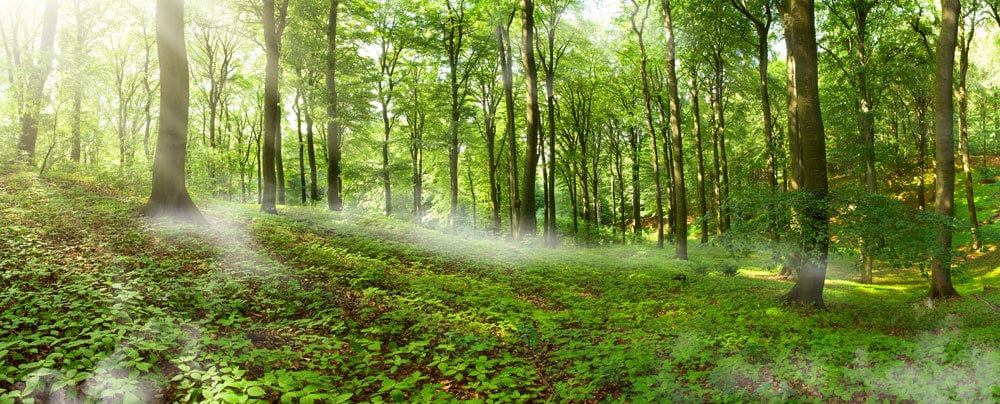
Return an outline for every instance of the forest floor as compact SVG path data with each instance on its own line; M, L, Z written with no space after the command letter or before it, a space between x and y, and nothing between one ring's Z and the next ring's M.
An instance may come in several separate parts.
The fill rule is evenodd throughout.
M672 259L672 252L648 245L549 249L447 234L391 219L355 216L307 208L282 208L279 216L259 214L254 206L226 203L202 206L209 224L198 226L139 217L144 192L138 185L59 174L39 176L10 167L0 167L0 402L212 402L501 401L796 401L851 402L874 400L930 402L997 402L1000 390L1000 253L969 254L956 269L956 284L963 298L929 304L923 299L928 284L917 269L876 271L876 285L857 284L846 258L834 259L827 283L828 312L785 307L778 300L792 285L767 268L768 251L733 260L721 247L693 246L687 262Z

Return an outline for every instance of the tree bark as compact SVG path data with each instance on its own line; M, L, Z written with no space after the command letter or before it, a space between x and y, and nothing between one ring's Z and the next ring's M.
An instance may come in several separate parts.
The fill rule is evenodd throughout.
M82 108L84 93L84 80L86 76L83 72L87 62L86 42L87 40L87 25L82 8L79 1L73 3L76 16L76 42L74 48L74 56L76 64L76 81L73 86L73 104L71 150L70 158L74 163L79 163L81 158L82 144ZM147 146L147 157L149 156Z
M327 126L327 146L329 155L327 169L327 199L328 209L332 211L339 211L343 209L341 170L342 150L341 152L342 137L338 107L337 82L336 76L337 64L337 23L339 0L330 0L327 34L326 83L328 105L327 110L328 119Z
M303 123L302 120L303 109L301 105L302 94L300 89L296 95L295 103L293 108L296 116L296 128L298 136L299 153L298 153L300 189L300 198L302 205L306 205L307 201L307 188L305 164L305 141L304 132L302 127Z
M636 127L629 127L630 136L629 139L631 151L632 171L632 206L633 234L638 237L642 234L643 230L641 211L640 164L640 139L641 133Z
M509 29L516 12L516 8L509 16L506 25L499 24L496 28L497 34L499 56L502 74L506 118L505 127L505 134L508 144L508 183L510 198L511 236L516 237L520 233L518 229L520 224L520 202L518 178L518 166L517 137L515 133L515 105L513 95L513 59L511 43L509 35Z
M448 58L451 108L450 119L449 163L450 205L449 221L451 225L455 227L458 211L459 183L459 174L458 163L460 147L458 137L462 103L464 101L459 94L460 81L459 76L459 57L462 51L465 31L465 17L464 0L459 0L459 6L456 10L452 5L451 0L444 0L448 10L447 18L448 22L445 26L444 43Z
M941 0L942 17L940 34L937 41L935 62L936 80L935 119L935 148L936 174L935 191L936 213L949 218L954 217L954 185L955 177L954 154L954 102L953 104L954 61L957 38L957 22L962 10L958 0ZM952 244L952 229L947 226L941 226L938 230L938 253L933 262L929 298L943 298L959 296L953 286L950 273Z
M794 45L788 50L794 61L794 74L796 94L796 130L801 142L801 156L803 176L802 192L806 194L800 198L798 209L803 232L802 249L803 259L798 271L798 279L787 297L789 303L825 308L823 297L829 244L829 215L827 210L828 190L825 137L819 98L816 39L813 0L787 0L787 5Z
M776 192L778 187L777 178L776 155L776 145L774 139L773 122L771 110L768 80L769 51L768 38L773 20L773 0L764 0L763 5L762 15L758 16L751 11L744 2L736 0L730 0L734 7L744 15L754 26L757 38L758 76L759 74L763 130L765 142L765 151L767 158L767 180L772 192Z
M690 87L692 103L693 127L695 142L697 169L700 220L701 224L701 230L700 241L702 245L708 243L708 219L705 177L704 159L702 141L700 109L699 107L700 99L696 67L692 66L690 70L691 80L691 87Z
M957 98L959 109L960 149L965 185L965 193L970 222L971 248L976 251L980 248L979 231L979 224L976 210L974 186L969 146L967 76L969 68L969 54L977 23L974 15L968 20L963 18L962 25L958 40L958 44L960 48L959 75L959 84L957 94Z
M657 247L662 249L664 245L664 224L663 220L664 214L660 176L659 152L657 144L657 134L653 120L650 91L648 78L646 49L643 37L645 22L648 17L649 0L645 4L645 10L640 22L637 24L636 17L640 11L640 6L636 0L631 1L636 8L631 15L632 30L637 34L640 51L640 78L642 86L643 102L646 118L647 131L650 135L652 147L652 159L655 191L657 236ZM636 223L636 226L641 226L641 223Z
M533 46L535 33L534 12L534 0L520 0L522 28L522 41L521 54L525 70L526 92L526 142L524 162L524 174L521 192L522 199L519 219L520 223L518 235L519 239L527 235L536 235L537 231L535 193L538 156L538 121L540 114L538 102L538 86L537 69Z
M501 192L497 177L499 166L497 155L497 132L496 115L500 99L497 94L495 78L491 75L480 82L480 104L483 114L483 134L487 149L488 174L491 214L491 225L494 236L500 235L501 227L500 202Z
M687 260L687 203L683 169L684 159L681 128L680 102L678 88L678 82L675 67L676 60L675 51L675 43L671 13L670 0L662 0L663 20L666 36L666 70L670 116L669 118L672 138L673 182L673 191L676 241L675 258Z
M23 155L27 162L34 164L38 133L38 120L41 114L42 106L45 99L44 92L44 87L52 69L52 62L54 58L54 44L55 40L58 10L58 0L47 0L42 22L43 23L39 61L37 66L31 66L31 71L29 75L27 101L21 116L22 131L19 138L18 149Z
M185 183L185 168L189 97L189 76L184 38L184 0L157 0L156 23L157 46L160 63L160 80L161 84L158 138L154 157L151 193L150 199L144 209L147 214L153 216L168 216L195 222L203 222L204 219L189 196Z
M264 137L262 151L262 170L263 186L261 202L261 212L277 214L276 204L277 188L276 166L277 154L281 151L278 145L279 109L279 101L278 88L279 84L280 26L283 22L276 21L275 10L275 0L263 0L263 23L266 61L265 70L264 119ZM279 20L284 20L284 16L287 9L287 0L281 6Z
M317 170L314 135L314 121L312 116L311 107L309 100L309 95L307 92L304 97L304 113L306 125L306 142L309 170L309 184L310 200L314 201L319 201L319 196L317 180Z

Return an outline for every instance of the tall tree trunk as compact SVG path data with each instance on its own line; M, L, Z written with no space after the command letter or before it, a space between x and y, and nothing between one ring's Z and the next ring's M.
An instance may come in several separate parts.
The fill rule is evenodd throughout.
M478 218L477 217L477 198L475 190L475 184L472 169L472 164L468 161L467 162L467 179L471 200L472 217L471 222L471 226L472 230L476 230ZM469 158L467 156L467 161Z
M458 210L459 186L459 174L458 163L460 147L458 138L462 104L464 100L459 94L460 83L459 74L459 58L463 47L465 28L465 17L464 0L460 0L458 9L452 6L451 0L444 0L448 10L448 22L445 26L444 40L448 58L451 108L450 117L449 164L450 194L450 206L449 221L452 226L456 225Z
M773 5L772 0L767 0L762 3L763 7L762 15L758 16L751 11L744 2L736 0L729 0L753 25L757 35L757 53L763 128L763 133L765 141L765 151L767 158L767 178L769 186L774 193L778 189L776 159L776 145L774 139L773 122L770 101L768 81L769 49L768 42L771 25L773 21Z
M802 241L803 261L799 269L797 282L787 296L789 303L825 308L823 297L829 244L829 217L827 209L828 189L825 137L820 105L818 82L817 53L813 0L787 0L787 5L794 45L788 50L793 59L796 96L797 133L801 142L801 156L803 175L802 192L807 193L798 209L805 237Z
M702 142L700 108L699 109L700 99L696 67L692 66L690 70L691 80L691 88L693 129L695 141L699 203L699 219L701 226L700 243L705 245L708 241L708 220L704 160Z
M631 151L632 171L632 209L633 231L634 235L638 236L642 234L641 200L640 179L640 131L633 127L629 127L630 137L629 139Z
M327 146L329 155L327 169L327 198L328 210L339 211L343 209L341 170L342 150L341 152L342 135L338 110L338 101L336 80L337 60L337 23L339 0L330 0L327 34L328 45L327 50L325 79L327 92Z
M515 133L515 105L513 95L513 59L509 28L515 15L516 10L510 14L506 26L498 24L497 29L499 57L501 66L506 117L505 128L505 134L508 144L508 183L510 198L511 234L514 238L520 233L518 229L520 225L520 202L518 178L518 164L517 137Z
M714 56L715 72L715 93L716 107L717 146L719 150L719 174L721 177L721 189L719 194L720 214L720 227L721 231L728 231L730 226L730 214L725 206L729 199L730 190L730 186L727 151L725 137L726 133L725 114L724 82L725 76L725 67L723 58L721 54L721 50L717 50Z
M724 219L722 189L722 179L720 163L720 139L716 112L718 103L715 89L715 84L712 84L709 97L710 98L712 113L710 118L712 129L712 143L713 173L713 194L715 202L715 210L717 235L721 236L725 232Z
M423 139L426 116L424 112L418 106L412 116L407 115L406 119L410 124L410 150L413 188L413 201L412 212L415 218L418 223L422 221L423 211ZM421 89L414 88L413 95L415 99L419 97Z
M555 38L556 30L560 21L564 6L553 3L548 12L545 29L546 35L545 39L546 47L541 47L542 41L537 41L537 46L545 76L545 92L547 112L547 135L548 155L543 172L545 185L544 200L544 231L543 236L545 245L551 247L557 246L558 240L556 225L555 185L556 151L556 102L554 93L555 79L555 71L566 48L565 44L556 49Z
M282 205L286 205L286 189L285 172L283 167L282 128L281 123L282 121L281 101L280 91L277 96L279 102L277 109L276 128L274 129L275 145L274 157L275 161L277 200L277 204ZM280 85L280 70L278 75L279 87Z
M150 145L150 141L153 121L152 107L155 95L154 88L151 77L154 72L152 58L153 48L155 44L153 41L145 40L144 49L143 82L143 87L145 98L143 109L145 119L143 127L144 134L143 141L145 155L147 160L151 160L153 155Z
M799 135L798 112L798 93L796 87L796 65L794 55L789 51L786 56L786 90L788 131L787 135L789 152L789 161L785 183L785 190L800 191L804 182L802 163L802 151ZM792 18L788 4L788 0L782 0L781 9L786 49L792 49L795 45L794 37L796 33L792 23ZM779 275L788 278L793 276L802 263L802 252L793 250L789 255ZM800 214L798 211L793 214Z
M684 159L681 128L680 102L678 90L678 82L675 67L675 42L672 22L670 0L662 0L664 26L666 34L666 70L670 116L670 124L672 137L673 183L674 190L673 194L675 215L676 248L675 255L677 259L687 260L687 203L683 169Z
M521 54L525 70L526 92L526 142L524 162L524 177L522 181L520 219L518 238L537 234L536 209L535 193L538 157L538 120L540 116L538 101L538 87L537 68L535 60L534 49L530 44L534 43L535 30L534 15L534 0L520 0L522 28L522 41Z
M317 170L314 135L314 125L308 93L304 97L304 113L306 125L306 143L309 168L310 200L314 201L319 201L319 197L317 179Z
M31 66L26 97L26 101L21 117L22 131L19 138L18 149L29 163L34 163L38 132L38 122L45 98L44 91L45 84L52 69L52 62L54 58L54 44L55 40L58 10L58 0L47 0L42 22L42 32L40 54L37 66Z
M306 206L307 200L307 189L305 163L305 143L304 134L302 126L303 122L302 116L303 110L300 103L301 97L301 92L296 97L296 129L298 134L299 156L299 175L301 192L301 203Z
M963 18L958 43L960 49L959 74L959 85L957 93L959 112L960 144L960 151L962 158L962 165L965 182L965 193L967 206L969 214L971 238L971 249L976 250L980 249L979 226L975 203L974 186L971 164L971 159L969 147L967 77L969 66L969 54L976 27L976 20L974 14L969 20Z
M276 176L276 168L279 172L282 168L275 163L280 159L280 147L278 143L280 119L278 86L279 82L280 29L282 25L287 7L287 0L283 1L280 10L280 16L276 22L276 13L275 0L263 0L263 22L266 60L265 71L264 118L264 136L262 152L262 168L263 186L261 206L261 211L276 214L276 200L279 178L283 184L283 175Z
M76 81L73 86L73 113L72 118L71 161L80 163L82 144L82 133L81 128L83 95L85 83L83 71L87 64L86 40L87 42L87 25L82 8L79 1L73 2L76 16L76 41L74 49L76 66ZM147 147L147 157L149 156Z
M381 176L384 193L385 216L391 216L392 212L392 205L391 182L389 163L389 148L391 129L391 123L388 110L388 103L383 103L382 108L382 117L384 125L383 140L381 149L382 157L382 163Z
M918 159L917 194L918 208L921 210L926 210L926 189L925 178L927 170L926 166L928 137L929 126L926 117L929 106L929 99L923 95L917 96L917 137Z
M145 208L146 213L153 216L164 215L196 222L204 222L203 218L188 194L185 184L185 168L189 99L189 77L184 36L184 0L157 0L156 23L157 46L160 63L160 80L161 84L159 125L157 142L153 166L152 183L150 200Z
M649 7L649 0L645 1L645 10L641 21L637 24L636 17L640 11L640 6L636 0L631 0L636 9L631 13L631 21L633 32L637 33L640 50L640 72L647 129L650 135L652 147L652 159L655 190L657 234L657 248L664 248L664 211L660 175L659 151L657 144L657 132L654 125L647 69L647 59L643 34L645 27L645 22L648 17ZM637 226L642 225L637 222Z
M937 214L950 218L954 216L954 185L955 177L954 154L954 124L953 75L954 61L957 38L957 22L961 12L960 0L941 0L942 17L940 34L937 42L935 63L936 73L935 124L935 150L936 172L935 201ZM959 295L952 285L950 269L952 244L952 229L944 224L938 230L938 251L932 266L930 298L945 298Z
M500 99L496 95L495 79L489 77L487 82L483 82L481 86L481 106L483 113L483 133L487 149L488 174L491 214L491 226L494 236L498 236L501 230L500 201L500 187L497 178L497 173L499 164L496 152L497 144L496 111Z

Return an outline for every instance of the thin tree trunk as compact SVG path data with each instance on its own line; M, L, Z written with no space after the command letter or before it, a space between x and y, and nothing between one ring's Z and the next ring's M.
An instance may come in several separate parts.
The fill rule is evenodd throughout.
M936 63L935 133L936 139L935 153L936 169L935 204L937 214L950 218L954 216L954 184L955 178L954 155L954 126L953 73L957 31L957 22L961 14L960 0L941 0L942 17L941 28L936 47ZM931 284L929 297L934 299L959 296L953 285L950 272L952 243L952 230L943 224L938 230L938 252L932 265Z
M262 166L263 188L261 202L261 211L268 213L277 214L276 199L279 184L277 180L283 182L283 175L275 171L281 171L279 138L278 129L280 125L279 96L278 91L279 77L280 33L278 27L284 23L276 21L275 0L263 0L263 21L266 63L265 70L264 121L264 136L262 152ZM281 15L278 19L283 20L288 0L284 0L280 11Z
M382 164L381 175L385 199L384 204L386 216L391 216L392 212L392 204L391 181L389 165L389 146L391 130L391 123L388 110L388 103L383 103L382 108L382 117L384 125L383 140L381 149L382 157Z
M277 204L282 205L286 205L286 189L285 174L283 166L282 129L281 124L282 120L281 101L280 91L277 96L279 101L277 113L276 127L274 132L275 136L275 150L274 154L276 178ZM280 87L280 71L279 73L279 85Z
M330 0L327 34L328 41L325 76L327 95L327 147L329 155L327 169L327 199L328 209L332 211L339 211L343 209L341 170L341 162L342 154L341 149L342 137L338 107L337 82L336 78L337 64L337 23L339 0Z
M307 200L307 186L305 174L305 141L302 126L302 108L299 102L301 99L301 94L297 94L296 101L296 108L298 109L296 112L296 129L298 134L299 152L299 174L301 193L301 203L306 206Z
M928 100L920 96L917 113L917 131L918 164L917 187L917 196L918 206L920 210L926 210L926 189L925 178L927 170L926 166L927 154L928 133L929 127L926 116L928 107Z
M643 34L645 27L645 22L648 17L649 7L649 0L646 0L644 14L639 24L636 23L636 16L640 11L640 7L636 0L631 1L636 8L631 15L632 30L637 34L641 54L640 63L640 72L647 128L650 135L652 147L652 159L655 190L657 233L657 247L662 249L664 245L664 211L661 188L659 154L656 131L653 120L650 91L647 70L647 59Z
M80 163L82 144L81 122L82 120L82 106L84 87L84 77L83 71L87 63L87 53L85 47L87 39L87 26L82 9L79 1L73 3L77 21L75 52L77 81L73 86L73 114L72 118L71 161ZM149 156L147 147L147 157ZM147 126L147 135L149 130Z
M632 208L633 230L634 235L639 236L642 234L641 199L640 180L640 160L639 156L640 150L640 131L633 127L630 127L630 145L632 152L631 158L632 162Z
M708 220L704 160L702 142L700 108L699 109L700 99L697 76L696 67L692 66L690 70L691 78L691 87L690 87L692 102L693 128L695 140L699 202L699 210L701 226L701 232L700 241L702 245L708 243Z
M458 138L461 115L462 100L459 94L460 81L459 76L459 57L462 51L465 29L464 0L459 0L459 6L456 11L450 0L446 0L448 23L445 27L444 40L448 58L451 108L449 125L450 131L449 154L450 204L449 222L452 226L456 226L458 210L459 184L459 172L458 163L460 147Z
M526 86L526 144L524 162L524 177L522 181L520 219L518 238L522 238L527 235L536 235L537 231L535 193L538 156L538 120L540 116L538 101L538 81L534 50L530 44L534 43L535 30L534 15L534 0L520 0L522 28L522 45L521 54L524 65Z
M508 182L510 198L511 236L516 238L519 233L520 219L520 202L518 178L518 164L517 137L515 133L515 105L513 95L513 59L511 43L509 35L509 29L514 17L516 10L510 14L506 26L502 25L497 26L498 47L502 72L506 118L505 127L505 136L508 142Z
M959 110L960 148L965 184L965 193L970 222L971 248L977 251L980 247L979 226L975 202L974 184L971 166L971 159L969 147L967 77L969 66L969 54L976 27L976 21L974 16L969 20L963 19L958 43L960 48L959 75L959 85L957 93Z
M687 203L683 169L684 157L681 128L680 101L678 91L678 82L675 67L675 49L671 9L669 0L662 0L664 26L667 37L666 44L666 70L670 116L670 123L672 138L673 170L673 193L675 217L676 246L675 257L683 260L687 260Z
M306 126L306 143L309 169L310 199L313 201L319 201L319 196L317 180L317 170L315 146L314 133L314 123L309 102L308 94L305 95L304 102L304 111Z

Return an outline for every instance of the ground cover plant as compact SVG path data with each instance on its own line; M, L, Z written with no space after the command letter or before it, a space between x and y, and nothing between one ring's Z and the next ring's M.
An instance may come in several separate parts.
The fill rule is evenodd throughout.
M1000 399L1000 344L997 252L988 253L964 264L958 285L965 299L926 304L922 298L927 288L918 271L888 270L878 275L892 281L861 286L851 280L855 273L835 267L828 283L829 313L787 308L777 302L789 283L773 277L766 252L734 259L721 247L695 247L689 262L670 259L670 252L642 246L550 249L457 237L394 220L294 208L277 216L260 214L251 206L223 203L205 209L208 226L178 224L139 217L140 197L125 183L59 175L44 178L5 166L0 179L0 402L84 401L377 402L472 400L486 402L535 401L856 401L980 402Z

